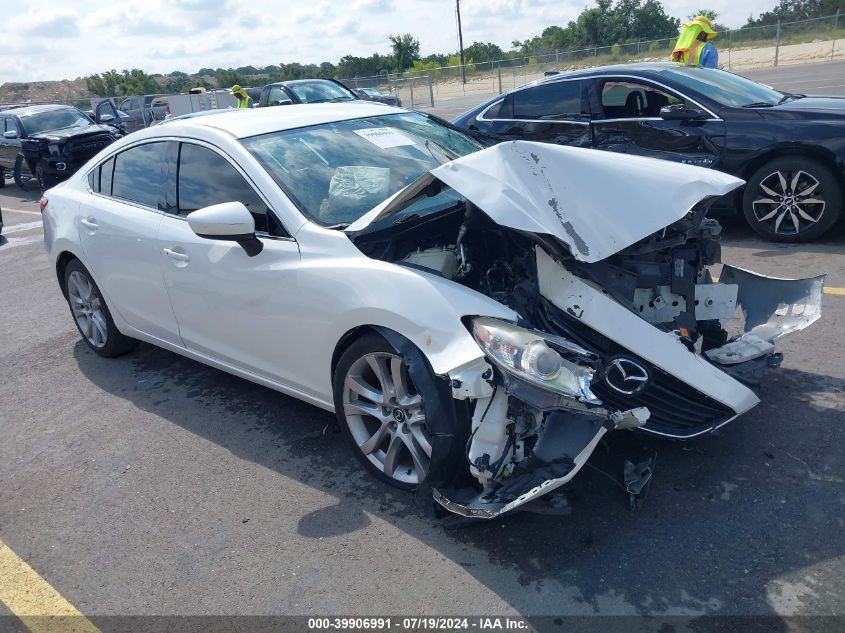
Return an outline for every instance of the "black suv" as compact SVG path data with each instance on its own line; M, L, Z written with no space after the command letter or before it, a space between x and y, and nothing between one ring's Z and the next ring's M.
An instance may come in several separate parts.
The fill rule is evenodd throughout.
M120 130L115 126L97 124L77 108L61 105L38 105L0 111L0 173L0 187L5 186L5 172L12 172L17 183L22 184L22 174L28 172L36 177L42 191L67 178L99 151L121 136Z

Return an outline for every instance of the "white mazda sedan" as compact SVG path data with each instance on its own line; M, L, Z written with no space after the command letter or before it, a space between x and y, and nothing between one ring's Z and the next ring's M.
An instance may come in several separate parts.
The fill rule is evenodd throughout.
M127 136L105 149L66 182L48 191L41 203L47 252L82 338L100 356L113 358L143 340L335 412L341 428L361 462L380 479L407 489L429 484L439 505L465 516L490 518L520 506L568 482L579 471L605 433L629 428L683 439L711 432L758 404L753 386L780 363L777 340L818 320L823 279L777 280L725 265L716 280L709 269L720 261L719 224L705 216L710 203L742 183L717 171L630 156L522 141L486 147L433 117L384 106L357 102L218 112L178 119Z

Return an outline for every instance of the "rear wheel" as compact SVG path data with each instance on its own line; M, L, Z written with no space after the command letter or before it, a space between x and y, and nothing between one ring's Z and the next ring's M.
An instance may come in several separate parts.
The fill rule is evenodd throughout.
M31 177L28 171L28 167L26 165L24 156L19 153L16 157L13 173L14 182L18 187L23 188L25 183Z
M334 375L334 399L336 412L341 430L352 446L357 458L378 478L399 488L414 489L426 479L431 468L433 448L426 422L425 405L422 397L417 391L403 358L380 336L373 334L357 339L341 356Z
M83 339L90 348L99 355L105 357L114 357L126 353L135 347L138 341L122 334L118 331L100 291L90 274L79 260L74 259L68 263L65 272L65 289L68 303L75 323Z
M834 225L840 216L843 199L842 188L836 176L830 168L815 160L796 155L773 160L765 164L753 174L746 185L743 197L743 209L745 217L753 230L766 239L784 242L802 242L818 238Z

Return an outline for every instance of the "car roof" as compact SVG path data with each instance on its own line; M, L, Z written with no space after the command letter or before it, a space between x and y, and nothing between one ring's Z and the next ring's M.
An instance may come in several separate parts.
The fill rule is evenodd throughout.
M234 108L209 112L201 116L179 117L153 129L160 129L162 133L178 124L185 130L192 128L213 128L226 132L239 139L267 133L372 116L407 113L407 110L365 101L351 101L344 103L297 104L264 108Z
M320 78L305 78L307 79L288 80L270 83L269 86L284 86L316 82L326 82L336 84L340 83L332 79Z
M555 74L543 77L526 85L534 85L552 83L563 80L583 77L634 73L645 76L649 74L658 74L664 71L677 69L680 64L669 62L634 62L620 64L583 68L559 72Z
M26 116L43 112L64 109L77 109L71 106L60 104L45 104L43 105L34 105L15 108L2 111L8 114L12 114L15 116Z

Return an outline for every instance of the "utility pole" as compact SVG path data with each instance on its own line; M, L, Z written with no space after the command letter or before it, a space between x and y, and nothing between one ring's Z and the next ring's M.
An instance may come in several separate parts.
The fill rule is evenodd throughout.
M464 60L464 53L461 22L460 11L460 0L456 0L457 20L459 41L460 57L460 71L462 84L466 84Z

